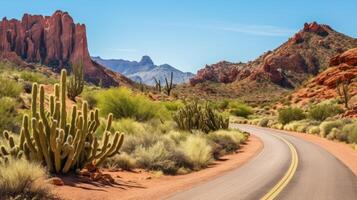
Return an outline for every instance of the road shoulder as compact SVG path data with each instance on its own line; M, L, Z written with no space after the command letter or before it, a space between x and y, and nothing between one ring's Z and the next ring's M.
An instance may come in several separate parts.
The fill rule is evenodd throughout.
M271 130L276 130L286 134L292 135L296 137L300 138L313 143L321 147L326 150L337 158L343 163L357 176L357 151L351 148L348 144L337 141L334 141L314 135L310 134L300 133L281 130L273 129Z

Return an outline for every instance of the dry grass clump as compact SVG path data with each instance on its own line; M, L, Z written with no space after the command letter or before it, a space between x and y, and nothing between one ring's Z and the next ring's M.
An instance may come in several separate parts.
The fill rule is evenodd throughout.
M190 135L186 140L181 143L181 147L184 153L188 158L189 160L193 165L194 170L198 170L207 167L212 160L213 159L212 154L212 148L208 143L206 139L201 136L197 135Z
M21 159L20 160L16 159L9 158L9 161L5 164L0 164L0 199L8 199L12 198L29 199L35 198L40 199L53 199L54 197L51 193L51 189L49 185L45 182L45 178L47 177L45 169L38 164Z

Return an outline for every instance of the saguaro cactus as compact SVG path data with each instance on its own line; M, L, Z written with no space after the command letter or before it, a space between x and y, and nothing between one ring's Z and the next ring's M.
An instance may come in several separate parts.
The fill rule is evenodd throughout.
M68 91L67 95L71 100L75 101L75 98L83 92L84 84L84 76L83 63L81 62L82 63L74 64L72 66L72 75L69 80L67 89Z
M97 137L95 133L100 124L98 109L89 111L87 102L83 103L81 110L78 110L76 104L72 108L71 116L67 116L66 105L66 81L67 75L65 70L62 70L60 84L54 84L54 94L49 97L49 106L47 111L45 107L45 95L44 86L33 83L32 94L31 116L24 115L23 122L20 134L20 140L16 148L24 152L27 159L35 159L43 163L51 173L66 173L72 170L80 169L89 164L98 165L108 157L114 156L119 150L123 142L123 135L118 132L114 134L110 133L112 118L111 113L108 117L106 128L104 132L104 137L100 145ZM109 140L112 135L113 139ZM39 96L39 101L36 100Z
M171 91L173 88L173 72L171 72L170 77L170 81L168 81L167 77L165 77L166 87L165 85L165 90L167 95L170 96L171 92Z
M161 92L161 82L160 78L159 80L154 77L155 84L155 88L160 94Z

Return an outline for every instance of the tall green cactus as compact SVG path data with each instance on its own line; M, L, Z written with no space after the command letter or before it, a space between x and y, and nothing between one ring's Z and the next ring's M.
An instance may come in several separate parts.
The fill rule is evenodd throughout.
M170 76L170 80L169 82L166 76L165 79L165 84L166 82L165 90L167 95L170 96L171 92L173 88L173 72L171 72Z
M72 66L72 75L69 80L67 89L68 91L67 95L71 100L75 101L75 98L83 92L84 84L84 76L83 63L81 62L82 63L74 64Z
M206 104L205 106L199 105L196 101L186 105L182 108L175 114L173 118L177 123L179 128L185 130L191 131L192 130L200 130L206 133L220 129L227 129L229 125L229 117L225 117L219 114Z
M65 70L62 70L60 84L54 84L54 94L49 97L49 105L47 111L45 105L45 91L43 85L33 84L32 95L31 116L24 115L20 136L20 141L15 147L24 152L27 159L34 159L43 163L51 173L67 173L72 170L80 169L89 164L98 165L108 157L113 156L118 153L124 139L123 135L118 132L114 134L110 132L113 115L109 114L106 127L101 145L95 133L100 124L99 116L97 109L89 111L87 102L83 103L82 108L78 110L76 104L72 108L71 116L67 116L66 103L66 81L67 75Z
M0 164L3 164L8 162L10 156L14 158L18 158L19 159L23 157L24 151L19 148L15 143L13 136L12 137L8 131L4 131L2 136L1 137L5 142L6 140L7 145L5 144L1 145L0 148Z

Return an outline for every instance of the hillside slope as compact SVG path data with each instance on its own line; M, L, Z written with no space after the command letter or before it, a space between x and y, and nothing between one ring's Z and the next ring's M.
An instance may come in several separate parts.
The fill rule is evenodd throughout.
M259 102L270 101L278 96L286 93L299 86L305 81L317 75L328 68L330 59L338 54L343 52L356 46L356 39L345 35L334 30L330 26L314 23L305 23L303 28L291 38L280 46L272 51L268 51L256 59L247 63L234 63L223 61L216 64L206 66L198 71L196 76L190 79L190 85L185 86L186 90L196 91L208 96L219 96L215 94L223 93L228 95L222 97L233 97L240 98L246 101L257 101ZM183 90L179 91L185 95Z

